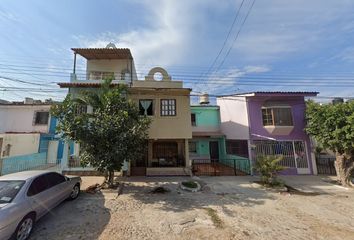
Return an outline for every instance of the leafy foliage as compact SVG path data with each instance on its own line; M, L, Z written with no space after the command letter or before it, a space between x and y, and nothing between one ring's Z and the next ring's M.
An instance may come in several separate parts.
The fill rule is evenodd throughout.
M255 170L260 173L261 177L261 181L265 184L271 186L275 186L280 184L279 180L277 178L278 173L286 168L278 164L283 159L283 155L259 155L261 156L257 156L257 157L255 165Z
M340 153L340 154L352 152L354 148L354 101L338 104L327 104L321 105L312 101L308 101L306 111L307 125L306 132L312 136L321 144L323 148L327 148L332 150L332 151Z
M75 98L69 93L62 104L54 105L51 110L51 114L59 119L57 129L64 139L74 141L80 144L80 158L82 163L89 163L99 171L112 173L113 171L120 170L123 162L132 160L141 157L146 146L147 132L149 127L150 121L146 116L139 115L139 110L135 103L126 98L127 88L123 87L113 87L111 84L111 79L107 79L100 89L81 92L79 96ZM83 106L91 106L92 111L88 113L83 113L77 114L77 109Z
M338 180L344 185L349 186L353 186L350 175L354 173L354 101L350 101L345 103L333 104L319 104L312 101L308 101L307 104L306 116L307 120L307 126L306 131L324 148L326 148L336 152L336 159L335 164Z

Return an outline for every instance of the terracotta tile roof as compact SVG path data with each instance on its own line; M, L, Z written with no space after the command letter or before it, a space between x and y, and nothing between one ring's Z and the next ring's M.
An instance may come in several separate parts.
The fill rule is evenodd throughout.
M61 88L76 87L82 87L91 88L100 87L102 83L89 83L81 82L83 83L73 82L65 82L63 83L58 83L58 84ZM111 86L115 86L121 84L119 83L111 83Z
M95 59L133 59L130 49L126 48L72 48L75 54L76 53L80 55L88 60Z

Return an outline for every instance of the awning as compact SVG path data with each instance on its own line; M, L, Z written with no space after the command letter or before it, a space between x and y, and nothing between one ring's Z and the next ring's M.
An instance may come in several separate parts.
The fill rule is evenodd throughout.
M72 48L72 50L76 53L80 55L88 60L95 59L133 59L133 58L129 49L125 48Z
M192 137L224 137L225 135L223 133L219 132L205 132L199 131L201 132L197 131L199 132L192 132Z

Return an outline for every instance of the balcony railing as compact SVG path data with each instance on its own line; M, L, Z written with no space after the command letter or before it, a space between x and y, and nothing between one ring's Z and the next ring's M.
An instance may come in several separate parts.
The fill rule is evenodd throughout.
M71 74L71 81L81 81L92 80L101 81L106 79L110 77L113 77L113 81L120 81L128 83L131 82L131 77L130 73L127 73L123 74L119 72L108 72L92 71L92 72L81 74L79 73Z

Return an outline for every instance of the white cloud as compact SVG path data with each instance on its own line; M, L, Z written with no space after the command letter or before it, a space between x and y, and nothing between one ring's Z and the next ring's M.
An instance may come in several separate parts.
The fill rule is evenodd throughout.
M104 47L110 42L114 42L119 47L126 47L130 48L134 57L136 62L143 64L150 62L155 62L162 63L166 66L182 61L186 53L190 50L189 46L192 40L193 34L192 25L194 20L198 18L198 12L191 13L198 8L197 2L202 4L202 0L192 3L188 1L166 1L160 0L151 5L151 1L144 1L144 7L147 12L148 17L147 24L149 27L140 28L124 33L107 32L102 34L94 39L89 39L84 36L76 36L76 38L84 47Z
M241 90L237 84L241 77L248 75L255 75L255 77L257 73L263 73L271 71L270 67L264 66L252 66L250 65L243 68L238 68L230 69L218 72L211 75L204 81L200 80L197 84L191 85L195 88L195 92L206 92L212 94L218 94L232 91L236 91Z
M3 11L5 10L0 10L0 20L4 21L19 22L20 22L20 18L17 16L9 12Z

